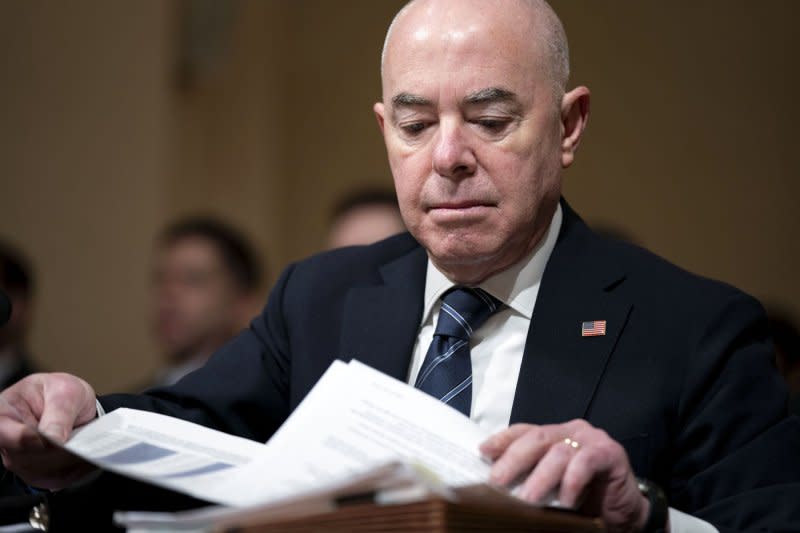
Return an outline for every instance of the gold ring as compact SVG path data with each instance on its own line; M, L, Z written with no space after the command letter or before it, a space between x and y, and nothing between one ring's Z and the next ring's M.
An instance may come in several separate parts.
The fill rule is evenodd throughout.
M580 449L581 445L576 441L568 437L563 440L564 444L576 450Z

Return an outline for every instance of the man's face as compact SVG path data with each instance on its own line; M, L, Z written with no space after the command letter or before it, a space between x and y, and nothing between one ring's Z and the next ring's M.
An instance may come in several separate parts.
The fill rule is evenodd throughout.
M347 246L371 244L406 230L397 208L389 205L374 204L355 207L338 216L332 225L328 237L328 248L335 248Z
M203 353L207 354L223 344L233 332L238 315L235 307L240 294L223 264L219 252L213 243L203 237L184 237L161 247L157 253L154 277L155 333L167 355L176 361Z
M396 25L386 52L383 76L383 101L374 107L383 132L403 218L409 230L424 245L435 264L458 282L475 283L511 265L532 250L548 225L560 196L560 171L562 164L562 130L560 101L555 92L523 23L512 24L497 15L497 8L476 2L437 11L435 6L423 13L411 13Z

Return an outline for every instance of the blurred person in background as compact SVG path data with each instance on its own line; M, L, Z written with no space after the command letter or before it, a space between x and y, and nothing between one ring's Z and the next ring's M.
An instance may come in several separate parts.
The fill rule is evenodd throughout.
M180 220L167 227L157 242L153 278L153 301L154 333L165 359L165 366L158 371L150 386L170 385L204 364L209 356L246 325L255 313L258 300L257 291L261 282L261 266L249 242L238 230L212 217L193 217Z
M0 328L0 387L4 388L14 383L20 379L36 371L27 348L27 340L33 317L33 281L32 272L29 264L21 254L8 245L0 242L0 289L7 294L12 306L12 313L7 323Z
M7 323L0 327L0 387L5 388L28 375L36 371L36 366L31 359L27 344L33 316L33 293L34 285L32 271L28 261L16 250L8 244L0 243L0 288L8 297L11 303L12 311ZM0 464L0 497L24 494L23 486Z
M330 228L327 240L327 248L331 249L347 246L372 244L386 238L407 231L401 217L397 197L393 191L380 189L357 189L348 194L341 199L334 209Z
M800 415L800 330L794 322L790 319L788 314L776 308L768 308L770 326L776 350L776 360L778 368L788 384L790 392L789 411L794 414Z

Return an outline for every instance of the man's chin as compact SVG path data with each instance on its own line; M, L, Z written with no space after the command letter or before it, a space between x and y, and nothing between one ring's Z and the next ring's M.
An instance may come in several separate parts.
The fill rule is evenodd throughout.
M473 246L464 246L462 247L450 247L439 249L429 250L429 256L436 267L455 282L466 284L478 284L495 271L494 265L498 257L496 250L478 248Z

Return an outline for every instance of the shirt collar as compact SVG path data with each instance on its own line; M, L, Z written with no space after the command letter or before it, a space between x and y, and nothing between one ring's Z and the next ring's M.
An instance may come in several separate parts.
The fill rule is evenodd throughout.
M543 273L557 240L563 218L562 209L559 203L546 233L531 253L507 269L485 280L479 286L512 309L531 320L535 303ZM426 322L434 306L445 292L456 284L439 271L429 257L427 265L424 305L422 323Z
M181 363L165 367L157 372L155 382L161 385L172 385L176 383L185 376L203 366L208 359L208 355L204 354L199 354Z

